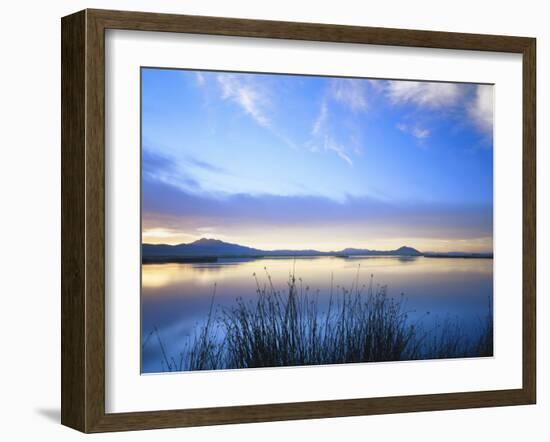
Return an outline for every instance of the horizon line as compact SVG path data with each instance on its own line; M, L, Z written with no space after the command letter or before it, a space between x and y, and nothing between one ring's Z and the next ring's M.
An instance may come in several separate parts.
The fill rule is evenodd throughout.
M200 239L187 243L184 242L175 244L165 243L155 243L141 242L141 245L154 246L166 246L173 247L191 245L201 241L218 241L224 244L233 245L254 249L267 252L288 251L311 251L321 253L340 253L346 249L365 250L377 252L383 252L396 251L405 248L410 248L421 254L442 254L440 255L457 254L484 255L489 254L494 255L493 251L468 252L457 250L444 252L438 251L422 251L413 246L403 245L397 248L385 249L375 249L367 247L348 246L338 249L324 251L312 248L294 249L290 248L262 249L237 243L228 242L214 238L202 237Z

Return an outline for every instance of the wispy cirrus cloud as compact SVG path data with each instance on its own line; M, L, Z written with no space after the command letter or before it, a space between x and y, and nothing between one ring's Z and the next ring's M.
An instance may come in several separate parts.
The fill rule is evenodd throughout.
M354 164L344 145L338 142L331 130L329 122L329 108L325 99L321 104L318 115L313 124L311 132L313 139L309 144L311 151L316 152L321 150L335 153L337 156L351 166Z
M255 123L267 130L273 135L289 147L296 148L296 144L280 127L274 117L276 113L276 104L273 98L275 94L273 88L266 81L258 80L259 77L249 74L227 74L224 73L216 75L216 80L220 88L222 100L229 101L241 108Z
M361 79L334 79L331 83L331 90L330 96L336 101L347 106L354 112L363 111L367 109L368 100L367 99L367 90L366 81Z
M462 98L462 91L460 85L453 83L419 82L413 81L388 81L386 85L385 92L388 99L394 104L407 103L411 103L420 106L424 106L432 108L438 108L457 104Z
M328 115L328 107L326 101L323 101L321 104L318 115L314 122L312 129L312 135L317 136L321 135L324 131L327 123Z
M264 127L270 127L271 122L267 115L266 108L270 106L270 101L265 90L264 90L257 84L252 81L247 81L242 75L224 74L218 74L216 78L221 88L222 94L222 99L231 101L238 105L244 112L252 118L260 125Z
M201 72L197 71L196 73L195 71L195 78L198 86L202 86L204 85L206 81L205 77Z
M326 91L311 129L313 140L309 143L311 151L318 151L322 150L335 153L338 157L349 165L353 166L352 153L362 153L356 133L353 129L358 125L356 113L368 110L368 80L340 78L330 80ZM346 131L347 137L340 134L334 129L341 123L331 121L332 114L336 114L340 120L345 115L349 126ZM334 109L334 104L343 106L343 108Z
M343 160L351 166L353 166L353 162L347 152L346 148L331 137L329 136L324 136L324 146L325 150L334 152Z

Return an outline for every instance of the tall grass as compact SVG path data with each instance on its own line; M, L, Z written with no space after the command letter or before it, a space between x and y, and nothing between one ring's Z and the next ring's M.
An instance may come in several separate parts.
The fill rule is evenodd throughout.
M331 364L485 356L493 355L492 312L480 321L478 339L471 341L462 331L460 321L448 319L427 330L420 320L412 321L406 308L406 301L403 295L396 298L388 296L387 286L375 286L371 275L368 285L359 285L359 269L350 289L331 284L328 303L319 301L319 291L313 292L291 273L285 290L277 290L266 269L266 282L262 285L255 273L256 298L247 300L239 296L233 306L221 308L217 313L214 308L215 290L210 305L206 322L196 329L184 346L178 360L168 357L157 330L156 334L161 349L163 369L167 371L224 369Z

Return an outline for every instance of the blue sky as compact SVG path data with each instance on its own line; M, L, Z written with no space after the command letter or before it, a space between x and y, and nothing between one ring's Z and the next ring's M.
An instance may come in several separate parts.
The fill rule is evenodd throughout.
M359 247L386 249L407 245L426 251L492 251L493 166L493 87L488 85L336 78L328 77L210 72L143 68L142 73L142 190L143 242L176 244L209 237L265 249L288 248L313 248L325 250Z

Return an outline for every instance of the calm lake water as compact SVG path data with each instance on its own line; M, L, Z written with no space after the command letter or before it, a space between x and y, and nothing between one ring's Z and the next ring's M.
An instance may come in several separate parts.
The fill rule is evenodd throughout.
M206 319L214 290L216 285L215 305L230 306L238 296L252 299L256 297L255 273L261 285L268 283L267 270L275 287L285 292L290 273L294 272L303 289L309 288L309 293L318 293L320 302L326 302L330 293L331 283L335 289L339 286L349 289L358 277L360 285L368 285L373 274L374 285L387 285L388 295L398 297L403 293L411 321L421 320L426 328L433 327L446 318L460 318L465 328L475 334L480 320L492 311L493 283L493 259L481 259L406 257L317 257L313 258L277 258L250 260L221 260L215 263L173 264L151 264L142 266L142 373L162 372L162 350L157 336L151 333L156 326L167 355L176 357L182 350L186 339L193 333L194 328Z

